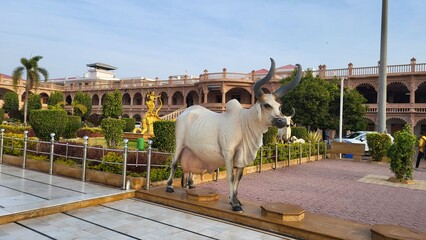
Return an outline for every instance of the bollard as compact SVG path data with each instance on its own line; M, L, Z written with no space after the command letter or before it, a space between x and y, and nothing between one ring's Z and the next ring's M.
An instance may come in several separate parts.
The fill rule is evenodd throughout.
M287 164L288 168L290 166L291 152L291 148L290 150L291 145L288 143L287 142L288 150L288 166Z
M319 150L320 146L320 142L317 142L317 155L316 160L318 161L319 160L320 148Z
M127 162L127 155L128 145L127 145L129 140L128 139L124 139L123 142L124 142L123 155L123 167L122 176L123 174L122 183L122 190L128 190L126 186L126 180Z
M311 160L311 143L312 142L308 141L309 147L309 151L308 162L312 161Z
M262 172L262 168L263 154L263 146L261 146L260 151L261 151L260 154L260 159L259 172Z
M5 129L1 128L3 129L0 129L1 133L0 144L0 164L4 163L3 162L3 155L4 139L4 133Z
M324 159L328 158L327 157L327 142L325 139L324 144Z
M49 174L52 175L53 173L53 166L54 150L54 141L55 133L52 133L50 134L51 138L50 155L50 165Z
M82 181L84 182L86 181L85 177L86 179L86 168L87 152L88 141L89 137L88 136L84 136L83 138L84 142L83 154L82 171Z
M218 181L219 179L220 170L218 167L216 170L216 180L214 181Z
M24 144L23 149L23 169L27 168L26 167L27 153L27 148L28 134L28 130L25 130L24 133L24 142L23 146Z
M279 156L278 145L277 141L275 144L275 169L277 169L278 160Z
M149 190L150 188L150 178L151 162L152 146L153 141L150 138L148 141L148 159L147 166L146 183L146 190Z

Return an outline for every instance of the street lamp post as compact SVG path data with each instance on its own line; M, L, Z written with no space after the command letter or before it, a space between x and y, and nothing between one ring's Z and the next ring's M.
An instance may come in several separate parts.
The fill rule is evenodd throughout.
M339 141L342 142L342 134L343 116L343 103L344 85L344 79L342 76L341 80L340 89L340 109L339 130Z

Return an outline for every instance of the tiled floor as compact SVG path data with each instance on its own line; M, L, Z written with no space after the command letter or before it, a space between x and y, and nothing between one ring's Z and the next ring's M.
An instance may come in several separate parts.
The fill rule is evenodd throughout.
M136 199L128 199L98 206L86 208L7 224L0 225L0 239L87 239L200 239L245 239L249 240L266 239L287 239L283 236L280 236L247 228L184 212L156 205Z
M0 239L26 240L47 239L178 239L290 239L284 236L268 233L222 221L168 208L136 199L128 199L85 208L0 225ZM108 195L122 193L123 191L117 188L110 188L86 182L46 174L0 164L0 217L10 214L39 208Z

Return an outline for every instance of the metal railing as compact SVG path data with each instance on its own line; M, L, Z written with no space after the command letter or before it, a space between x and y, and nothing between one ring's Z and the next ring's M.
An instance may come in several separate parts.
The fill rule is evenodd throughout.
M48 157L49 165L48 173L52 175L53 173L55 159L59 159L72 160L81 166L82 171L81 176L81 181L86 181L86 170L88 166L93 166L97 164L105 164L113 166L121 165L122 169L121 173L122 177L122 190L129 189L129 183L126 181L127 177L127 171L130 167L136 169L141 167L145 168L146 174L146 184L145 188L149 191L151 183L151 171L152 167L160 167L167 168L169 165L158 163L158 161L152 161L153 154L166 154L165 158L170 158L171 153L155 152L152 147L153 141L148 139L148 147L146 151L134 150L128 148L128 139L123 139L123 149L112 149L88 145L89 136L83 136L83 145L73 144L55 141L55 133L50 133L50 141L43 141L36 138L29 138L27 129L22 137L5 136L5 129L0 129L0 164L3 164L3 154L7 153L22 156L22 168L26 169L27 165L28 154L35 156L44 156ZM307 157L309 163L314 155L317 161L320 155L324 154L324 159L326 154L326 143L316 142L318 143L276 144L273 146L262 146L259 150L256 158L253 164L258 166L259 172L262 172L263 164L270 163L274 163L273 169L277 169L278 161L287 161L287 166L290 166L290 161L296 159L298 164L302 164L302 158ZM110 151L122 157L122 162L108 162L103 159ZM132 156L132 161L129 163L129 156ZM218 168L216 180L218 180L219 172ZM89 155L97 155L97 158Z

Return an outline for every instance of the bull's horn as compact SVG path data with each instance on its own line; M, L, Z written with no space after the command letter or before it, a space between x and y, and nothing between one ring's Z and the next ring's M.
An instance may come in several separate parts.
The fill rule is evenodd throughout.
M296 65L298 69L297 73L294 79L289 83L283 86L282 86L273 93L276 97L278 99L279 99L285 95L288 91L290 91L298 85L301 79L302 73L302 68L300 64L296 64Z
M265 94L261 88L264 84L271 80L272 77L275 73L275 61L271 58L270 57L271 62L271 66L269 71L267 75L263 78L259 80L255 83L253 87L256 98L259 99L261 95Z
M291 118L295 116L295 110L292 106L292 112L290 116L289 117Z

